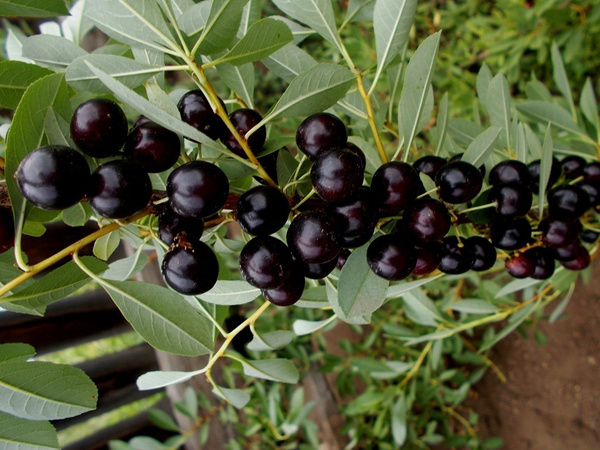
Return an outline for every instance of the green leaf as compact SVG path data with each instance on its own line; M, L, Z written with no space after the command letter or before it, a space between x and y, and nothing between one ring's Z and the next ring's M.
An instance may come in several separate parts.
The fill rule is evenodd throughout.
M250 395L246 392L239 389L235 389L225 388L217 385L213 385L213 393L230 403L235 407L239 409L243 408L248 403L250 399Z
M262 61L269 70L286 81L291 82L302 72L317 65L317 61L304 50L290 43L274 53Z
M549 123L548 125L544 139L541 158L540 167L538 198L539 210L538 208L539 217L543 216L546 189L548 185L552 166L553 148L553 142L551 132L551 126Z
M598 113L598 105L593 86L590 78L587 78L583 89L581 94L580 101L580 107L582 112L585 117L594 127L598 136L600 136L600 121Z
M326 40L339 48L340 46L340 39L337 30L333 8L330 0L307 0L303 1L293 0L273 0L276 6L291 18L307 25L322 36Z
M349 257L340 274L338 285L338 299L339 307L344 315L340 318L344 320L369 315L379 309L385 300L387 290L389 285L388 281L374 274L368 265L366 256L368 245L364 245L353 252Z
M443 276L443 274L439 274L426 278L419 279L411 282L401 282L396 284L392 284L389 288L387 292L386 299L391 299L400 297L406 293L411 291L419 287L427 284Z
M476 84L476 88L477 94L479 101L487 112L488 109L487 106L487 92L490 84L493 78L492 73L488 66L484 63L481 68L477 76Z
M60 449L57 434L55 429L51 423L46 421L32 421L14 417L8 414L0 413L0 449L46 450L47 449Z
M414 18L417 6L417 0L378 0L375 4L373 18L373 22L377 54L377 71L375 75L375 80L379 79L380 74L399 56L408 40L409 34Z
M101 284L111 297L123 315L140 335L152 346L163 351L186 356L197 356L210 353L213 347L213 340L211 332L211 323L204 317L180 295L161 286L146 283L131 281L115 281L101 280Z
M216 65L225 62L237 66L243 64L260 60L265 58L293 40L292 33L286 24L281 21L270 18L265 18L251 25L247 32L235 45L230 51L223 56L211 62L210 65Z
M564 64L557 43L553 42L551 50L551 56L553 68L553 77L557 87L569 105L573 117L576 117L576 112L570 85Z
M222 51L229 47L235 37L240 24L243 12L243 8L249 0L213 0L211 6L210 11L201 35L197 40L202 43L199 45L197 55L211 55Z
M208 19L212 2L210 1L203 1L196 4L187 10L177 18L177 22L180 29L185 32L189 36L193 36L203 29Z
M255 78L254 67L251 63L235 66L225 63L217 65L216 67L219 77L231 90L241 97L249 108L254 108L254 92Z
M142 252L144 246L140 246L135 253L128 257L116 261L110 264L108 269L103 273L103 278L111 280L124 281L130 279L134 275L142 270L148 263L150 258L148 254Z
M261 125L277 117L307 116L326 109L335 104L347 91L355 81L355 75L347 68L333 64L322 63L308 69L293 80L275 105L262 120Z
M80 202L75 205L62 211L61 215L63 222L69 226L74 227L84 226L93 214L92 210L88 203Z
M292 340L294 336L294 333L284 330L275 331L263 334L255 334L253 339L247 346L248 350L259 351L270 351L282 348L288 345Z
M461 312L465 313L474 314L492 314L498 312L498 308L492 304L484 300L474 299L468 299L464 300L459 300L454 302L450 305L450 309Z
M436 124L436 132L437 136L436 141L434 155L439 155L444 143L445 138L447 133L448 113L448 93L445 93L440 103Z
M517 110L526 117L545 125L549 123L554 127L574 134L581 135L582 131L574 121L571 115L561 107L555 104L541 101L526 101L517 105Z
M15 109L28 86L37 80L52 73L48 70L32 64L28 64L20 61L0 61L0 108Z
M93 0L86 3L85 14L98 28L111 37L123 43L136 47L144 47L164 52L171 48L169 43L173 43L173 38L162 13L155 0Z
M490 81L486 94L486 106L490 119L492 125L499 127L504 130L504 136L502 142L510 151L510 144L511 140L510 131L510 94L507 80L503 74L498 74Z
M67 297L89 282L89 276L79 269L75 263L71 261L54 270L28 287L20 290L16 293L3 299L3 300L11 302L11 310L16 311L20 308L24 308L23 313L32 310L37 311L40 315L44 314L47 306L51 304ZM97 274L103 271L107 268L106 264L92 257L83 257L82 259L91 271Z
M33 150L39 147L43 144L46 115L53 110L67 117L70 113L69 89L64 80L64 74L52 74L37 80L27 88L15 112L10 130L7 137L6 154L6 183L12 206L15 219L15 229L18 230L22 225L23 219L31 207L25 200L21 193L14 176L21 160Z
M332 323L331 319L327 319L319 321L310 321L299 319L293 322L293 327L294 333L298 336L302 336L306 335L311 334L325 327L330 323Z
M461 158L461 160L469 163L477 167L485 163L494 149L494 145L501 130L499 127L491 127L483 132L476 138L473 141L469 146Z
M102 67L103 71L128 87L133 89L141 85L148 79L154 75L161 72L163 68L154 66L125 57L112 55L91 54L79 57L68 66L66 73L66 81L74 88L80 91L87 91L97 93L106 93L110 91L89 68L88 62L97 67Z
M35 35L26 39L23 45L23 55L28 58L34 61L39 65L57 71L64 71L76 58L89 54L84 50L64 37L49 35Z
M121 241L121 236L119 230L115 230L101 237L94 242L93 251L94 255L98 258L106 262L108 259L114 252L118 247Z
M555 323L562 315L569 303L573 295L574 289L569 289L569 290L560 302L552 312L549 317L549 323Z
M399 127L404 138L405 157L408 157L409 151L408 151L417 132L428 96L428 92L431 88L431 81L439 47L441 32L438 32L425 39L414 53L407 66L398 110L403 112L399 116Z
M496 293L495 298L500 298L538 284L543 281L530 278L526 278L524 279L516 279L510 282L503 287Z
M8 343L6 344L0 344L0 363L1 363L15 359L28 359L34 356L36 353L35 349L31 345L22 343Z
M160 428L165 430L170 431L177 433L181 431L180 427L178 425L173 418L173 417L163 410L154 408L148 411L148 417L151 422L156 426Z
M348 5L346 16L344 20L346 22L373 22L373 17L375 4L375 0L349 0Z
M404 294L402 298L406 309L406 313L410 320L419 324L429 326L437 326L438 322L442 322L443 319L432 301L420 290L415 290Z
M407 422L406 417L407 413L405 397L402 393L394 403L390 410L391 420L391 426L394 443L401 447L405 443L407 435Z
M202 372L200 371L191 371L187 372L183 371L151 371L139 376L136 382L138 389L143 390L149 390L161 388L171 385L187 381Z
M527 164L528 160L528 151L526 139L525 130L523 123L519 123L516 135L515 154L517 160Z
M32 420L53 420L76 416L95 408L98 394L96 387L83 371L67 365L62 365L45 362L27 362L15 360L0 364L0 411L19 417Z
M479 352L483 352L493 347L494 345L514 331L520 324L524 322L527 318L539 305L539 303L531 303L521 309L511 316L509 320L509 325L496 335L491 340L487 341L480 347Z
M243 366L243 370L245 375L258 378L293 384L297 383L299 379L299 373L297 368L291 360L285 359L249 360L240 360Z
M60 15L67 15L69 12L65 5L64 0L0 0L0 17L52 17Z
M209 303L220 305L225 305L229 306L246 304L256 299L260 294L260 289L254 287L244 281L232 280L218 280L214 287L208 292L198 295L198 298Z
M277 20L281 21L286 24L292 33L293 39L293 44L297 45L309 36L315 33L309 28L305 27L283 16L271 16L271 18Z

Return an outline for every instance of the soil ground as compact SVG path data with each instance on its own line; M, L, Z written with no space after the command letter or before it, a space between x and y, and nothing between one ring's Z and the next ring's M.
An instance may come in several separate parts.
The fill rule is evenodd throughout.
M506 450L591 450L600 449L600 280L600 265L596 264L593 282L586 286L579 285L565 312L566 317L553 324L543 323L538 326L548 337L547 345L541 346L531 337L527 339L515 333L497 345L491 357L509 380L503 385L491 370L475 387L475 398L468 403L480 414L480 433L487 437L497 436L503 438Z

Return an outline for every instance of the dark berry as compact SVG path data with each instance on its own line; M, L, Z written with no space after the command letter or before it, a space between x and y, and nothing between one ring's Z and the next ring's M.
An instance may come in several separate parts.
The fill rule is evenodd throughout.
M294 267L290 274L282 285L276 288L261 290L267 300L276 305L281 307L294 305L300 298L304 290L305 284L305 279L301 271Z
M159 125L152 122L147 122L138 126L131 131L127 137L124 148L124 153L127 159L131 162L139 165L144 168L147 172L154 173L158 173L169 169L177 162L180 152L180 141L177 134Z
M372 271L377 275L387 280L393 281L403 279L409 276L415 267L416 263L416 253L410 243L395 235L383 235L375 239L369 246L367 250L367 261Z
M438 171L436 178L436 183L439 187L439 195L442 200L449 203L463 203L471 200L477 196L481 189L483 180L480 171L474 166L468 163L461 161L454 161L447 164Z
M239 262L239 266L242 274L246 281L252 285L261 289L272 289L281 286L287 279L292 267L292 256L287 246L280 240L270 236L260 236L252 239L245 245L240 253Z
M579 240L575 240L575 241L565 246L557 248L552 249L553 251L553 257L558 261L566 261L574 259L580 251L579 248L585 248L581 244Z
M524 218L519 218L512 220L498 220L493 223L491 227L491 241L495 247L506 250L516 250L521 248L527 244L531 237L531 227L528 221Z
M184 217L197 218L204 218L216 213L224 206L229 190L229 181L224 172L214 164L203 161L192 161L180 166L169 175L166 188L170 199L170 205L176 213Z
M302 213L295 217L291 223L286 235L288 246L296 258L306 263L324 263L337 257L342 247L337 229L338 225L335 219L328 213L321 211L308 211Z
M505 219L511 219L524 216L528 213L532 205L533 196L528 185L516 182L502 183L494 186L490 193L489 199L496 202L495 208L497 215Z
M460 153L455 155L450 158L449 162L452 162L461 161L464 154L465 153ZM484 178L486 173L486 169L485 165L481 164L478 168L482 178Z
M393 215L410 205L415 199L421 186L421 182L417 172L412 166L406 163L397 161L391 161L380 166L374 174L371 183L371 191L374 198L377 199L385 211Z
M116 160L105 163L98 167L91 177L89 190L87 195L90 206L101 216L116 219L129 217L146 206L150 200L152 193L151 181L147 173L141 167L126 161Z
M549 217L543 220L539 223L538 228L542 233L542 243L547 246L553 248L558 248L567 246L574 242L578 237L580 225L578 227L575 221L565 221Z
M597 232L589 229L585 229L580 233L580 237L584 242L591 243L595 243L598 239L600 237L600 233Z
M237 203L236 209L237 219L242 229L246 232L253 235L268 235L274 233L283 227L287 221L289 215L290 209L289 203L285 195L278 189L271 186L265 186L261 185L253 188L241 195Z
M246 133L262 120L262 116L255 110L246 108L242 108L233 112L229 115L229 119L243 139ZM254 154L258 153L262 148L266 139L266 130L265 126L260 126L248 139L248 144L251 150ZM221 140L228 149L240 156L247 157L242 147L231 132L227 129L221 137Z
M226 128L221 118L213 110L203 92L199 90L192 90L182 96L177 105L181 116L182 121L183 121L200 131L213 140L217 140L224 132ZM221 101L224 109L225 109L225 104Z
M12 211L10 208L6 208L2 207L4 208L0 208L0 253L3 253L14 245L14 224Z
M360 247L368 242L372 237L376 227L364 229L361 233L351 236L340 236L340 241L342 246L349 249L356 248Z
M438 268L441 260L441 254L442 248L440 242L434 241L436 242L423 242L415 243L414 247L417 257L415 268L412 273L415 275L423 275L431 273Z
M569 155L562 159L561 163L565 179L569 180L574 179L582 175L583 175L583 169L587 162L582 158L578 156L573 155Z
M346 238L351 239L356 236L360 236L369 232L372 234L377 223L379 214L379 210L376 202L373 198L369 189L361 186L353 197L346 201L331 206L331 211L336 217L338 224L338 230L342 238Z
M214 286L217 280L219 272L219 266L217 258L211 248L203 242L199 241L192 244L190 243L186 245L173 248L165 253L162 265L162 273L166 282L171 288L180 293L186 295L198 295L208 291Z
M412 166L419 172L423 173L429 176L430 178L435 179L436 175L440 168L444 166L448 161L444 158L438 156L430 155L422 157L413 162Z
M530 180L530 176L528 168L524 163L516 160L505 160L495 165L490 171L488 180L491 185L496 185L502 183L516 182L529 184Z
M426 242L442 240L441 239L446 235L450 228L451 224L451 217L446 207L442 202L429 198L422 198L414 201L404 214L404 221L410 231L419 239Z
M151 120L145 116L140 114L134 123L132 129L142 124L151 122Z
M459 241L456 236L449 236L442 239L441 259L438 268L441 271L448 274L461 274L466 272L472 268L476 258L475 252L473 247Z
M201 238L204 228L204 223L202 219L187 218L179 216L167 205L166 210L158 216L158 236L165 244L170 245L174 242L175 238L182 232L186 232L186 239L190 242L197 241Z
M535 262L535 267L533 272L530 276L535 279L548 279L553 275L555 268L555 262L552 251L544 247L535 247L523 252Z
M109 99L97 98L82 103L75 111L72 117L70 125L71 137L78 148L89 156L99 158L117 155L124 143L127 135L128 127L127 118L119 105Z
M476 271L484 271L490 269L495 264L497 256L496 249L490 241L480 236L474 236L464 240L464 246L471 248L475 255L475 259L473 263L472 269Z
M354 194L362 184L364 176L364 167L359 157L350 151L343 148L338 148L330 150L319 155L315 160L310 173L311 182L318 195L324 200L328 202L338 202L348 198Z
M552 189L548 194L548 211L550 216L562 219L575 219L583 215L590 206L588 193L579 186L564 185Z
M582 245L577 246L572 258L568 260L560 261L560 264L569 270L576 270L574 271L582 270L588 267L591 261L590 255L588 251Z
M366 166L366 157L363 151L356 145L352 143L348 142L344 145L345 149L353 153L358 156L362 163L363 169L363 171Z
M350 250L346 249L342 249L339 254L337 260L336 267L338 270L342 270L342 269L345 265L347 261L347 260L351 253Z
M526 252L514 255L510 258L506 260L505 267L508 273L515 278L526 278L531 276L534 272L536 264L536 260L532 259L530 254L529 256Z
M586 181L595 182L600 182L600 162L592 162L585 165L583 169L583 176Z
M310 116L303 120L296 132L296 142L299 149L312 161L316 159L323 151L338 147L342 147L346 144L348 135L344 123L337 117L328 113L322 112Z
M530 176L531 189L535 195L539 192L539 186L541 166L541 160L536 160L527 165ZM559 161L554 157L552 159L551 169L547 185L546 186L546 190L551 189L556 182L560 177L562 173L562 167Z
M298 270L302 273L304 277L311 279L322 279L329 275L336 267L338 262L339 254L338 257L324 263L315 263L311 264L302 262L303 261L298 260L297 263Z
M584 181L585 182L578 183L577 186L581 187L588 195L590 206L594 207L600 205L600 182L596 182Z
M70 147L54 145L38 148L27 155L19 164L16 174L17 182L24 197L37 207L49 210L55 210L64 209L74 205L84 197L90 181L90 174L89 167L83 155Z

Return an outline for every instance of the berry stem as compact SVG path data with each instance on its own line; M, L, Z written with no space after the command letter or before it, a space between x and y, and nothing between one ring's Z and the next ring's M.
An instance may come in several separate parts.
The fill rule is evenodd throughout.
M25 216L26 208L22 207L20 212L20 216L16 222L19 225L15 231L14 244L14 252L15 260L19 268L25 272L31 271L31 267L24 261L22 249L22 238L23 228L25 220Z
M305 197L292 208L293 211L297 210L297 209L313 196L316 192L317 191L313 188Z
M492 202L487 204L476 206L462 210L458 211L458 212L462 214L474 211L485 209L492 207L495 207L497 204L497 202Z
M362 74L356 70L358 92L359 92L362 98L366 108L368 117L368 122L375 140L375 142L378 152L383 163L387 163L388 159L383 146L376 123L373 109L369 93L367 93L365 89Z

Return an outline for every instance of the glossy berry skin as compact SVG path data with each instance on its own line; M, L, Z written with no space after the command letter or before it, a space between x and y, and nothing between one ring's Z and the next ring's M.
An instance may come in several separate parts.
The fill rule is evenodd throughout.
M134 123L132 129L133 129L142 124L147 123L152 121L144 115L139 115L135 122Z
M338 262L338 258L335 258L330 261L324 263L316 264L309 264L298 260L296 263L296 266L303 276L310 279L322 279L326 277L335 269Z
M574 221L565 221L557 219L548 216L539 223L538 228L542 233L542 243L548 247L553 248L559 248L567 246L577 240L580 226Z
M280 286L276 288L262 290L264 297L273 304L281 307L290 306L296 303L301 298L305 285L305 279L301 271L294 268L292 268L291 272L284 283Z
M374 198L378 200L383 210L387 213L394 215L408 206L414 201L422 185L417 172L412 166L406 163L397 161L391 161L380 166L374 174L371 183L371 191Z
M203 242L199 241L194 243L176 247L166 252L162 264L162 274L167 284L175 291L185 295L198 295L208 291L214 286L217 280L219 272L219 266L217 258L211 248Z
M235 128L242 137L245 137L245 134L262 120L262 116L255 110L246 108L242 108L230 113L229 118ZM252 152L256 154L262 149L266 139L266 128L261 125L248 139L248 144ZM243 149L232 133L227 128L221 136L221 140L228 149L240 156L245 157L247 156Z
M474 250L472 247L459 242L456 236L447 236L442 241L441 260L438 269L443 272L449 274L461 274L466 272L472 268L476 258Z
M348 200L331 206L330 211L335 215L338 225L338 231L342 238L346 238L350 240L355 237L360 236L369 232L372 234L379 218L379 210L376 202L373 198L369 189L365 187L361 187L357 191L355 195Z
M166 187L172 209L181 216L191 218L204 218L216 213L224 206L229 190L229 180L223 171L215 165L204 161L192 161L177 167L168 177Z
M124 148L124 152L125 156L129 161L142 167L149 173L158 173L169 169L177 162L180 152L180 141L177 134L159 125L152 122L147 122L137 126L131 131L127 137Z
M174 240L180 233L185 232L187 241L192 242L199 241L202 235L204 228L204 224L203 219L185 218L178 215L167 205L166 210L158 216L158 236L165 244L169 245L173 244Z
M372 271L381 278L392 281L404 279L410 275L415 267L416 263L416 252L410 243L395 235L383 235L375 239L369 246L367 250L367 262Z
M261 289L271 289L279 287L285 282L289 275L292 267L292 256L287 246L280 240L270 236L260 236L252 239L245 245L240 253L239 266L242 274L245 280L252 285Z
M350 142L348 142L342 147L358 156L361 161L363 169L364 170L366 166L366 157L363 151L356 145Z
M324 263L337 257L341 249L340 237L337 231L337 223L331 214L321 211L308 211L302 213L295 217L291 223L286 236L288 245L293 255L298 259L306 263Z
M588 229L584 229L580 234L580 238L585 242L590 243L595 243L598 239L600 237L600 233Z
M583 169L587 162L582 158L578 156L574 155L569 155L562 159L561 162L564 177L568 180L574 179L582 175L583 175Z
M600 182L600 162L590 162L584 166L583 171L583 176L586 181L595 182Z
M124 143L127 135L128 127L127 118L119 105L109 99L97 98L83 102L75 111L70 122L70 131L73 141L80 150L89 156L100 158L117 155Z
M299 149L312 161L313 161L323 152L333 148L342 147L346 144L348 135L344 123L337 117L329 113L324 112L314 114L304 119L298 128L296 134L296 142Z
M568 185L564 185L552 189L548 194L548 211L550 216L563 219L575 219L583 215L590 206L588 193L579 186Z
M436 183L439 187L439 196L443 201L454 204L467 202L475 198L481 189L483 181L480 171L474 166L468 163L461 161L455 161L447 164L440 169L436 176Z
M310 172L310 176L312 184L318 195L325 201L334 203L342 201L353 195L362 184L364 176L364 166L357 155L343 148L339 148L330 150L319 155L315 160Z
M524 216L528 213L532 206L533 196L528 185L517 182L510 182L495 185L490 192L489 199L496 202L496 214L503 219L511 219Z
M204 94L199 90L192 90L183 95L179 101L177 106L179 110L182 120L206 135L213 140L217 140L224 132L226 128L222 120L213 110ZM224 108L224 102L220 101Z
M413 244L416 252L417 258L415 267L412 273L414 275L425 275L430 273L437 269L441 261L442 247L440 242L422 242Z
M505 160L495 165L490 171L488 180L491 185L496 185L502 183L517 182L527 184L530 182L530 174L527 165L517 160Z
M410 231L421 241L428 242L441 240L449 231L451 224L451 219L448 211L446 207L442 202L429 198L422 198L414 201L404 214L404 221Z
M585 249L581 244L579 240L575 240L575 241L565 246L557 248L552 249L553 253L553 257L558 261L568 261L576 258L578 253L580 252L580 248Z
M14 245L14 225L12 212L10 208L0 208L0 253L3 253Z
M578 183L577 186L581 187L588 195L590 206L594 207L600 205L600 182L595 182L583 181L585 182Z
M98 167L91 177L89 190L87 195L90 206L101 216L114 219L126 218L144 208L150 200L152 193L152 188L149 176L141 167L126 161L116 160L105 163Z
M535 160L528 164L528 169L530 176L530 180L531 188L534 194L537 194L539 191L539 185L541 166L541 160ZM561 176L562 172L562 166L558 160L553 157L552 160L551 169L547 185L546 186L546 190L551 189Z
M289 203L285 195L278 189L271 186L260 185L253 188L242 194L238 200L236 208L237 219L242 229L246 232L252 235L268 235L274 233L283 227L287 221L290 211Z
M590 255L588 251L584 247L580 245L576 249L573 255L573 258L565 261L560 261L560 264L569 270L576 270L574 271L582 270L588 267L591 261Z
M463 241L465 246L470 248L475 255L475 259L473 263L472 270L477 271L485 271L491 268L495 264L497 257L496 249L490 241L480 236L473 236Z
M62 146L46 146L37 149L28 154L19 164L16 174L16 179L23 196L33 204L41 209L54 210L64 209L74 205L84 197L90 181L90 174L89 167L83 155L70 147Z
M507 259L505 263L505 267L508 273L515 278L521 278L519 279L530 277L534 273L536 262L535 260L531 258L531 255L527 255L526 252L514 255L509 259Z
M342 270L342 269L345 265L351 253L350 250L346 249L342 249L339 254L337 260L336 267L338 270Z
M429 155L422 157L413 162L412 167L418 172L423 173L429 176L430 178L435 179L437 173L448 161L444 158L438 156L432 155Z
M519 218L512 220L498 220L493 223L491 227L491 243L497 248L508 250L516 250L521 248L526 245L531 237L531 227L528 221L524 218Z
M535 261L535 267L533 272L530 276L535 279L548 279L554 274L555 266L555 262L552 251L544 247L535 247L526 251L525 254Z
M464 153L458 153L460 154L456 154L450 158L449 162L463 161L462 160L462 156L463 158ZM484 178L486 174L486 169L485 165L481 164L478 168L482 178Z

